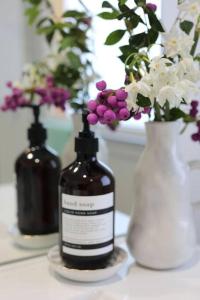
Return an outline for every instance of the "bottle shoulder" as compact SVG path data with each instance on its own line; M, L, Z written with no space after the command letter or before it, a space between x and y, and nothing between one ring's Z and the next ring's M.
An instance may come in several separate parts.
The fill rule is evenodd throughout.
M110 191L114 189L114 178L112 173L110 169L105 166L105 165L98 161L75 161L67 167L61 172L60 181L60 185L68 190L70 194L76 191L81 190L87 192L92 191L92 193L98 192L99 194L101 189L105 187L110 188Z
M16 160L16 165L26 163L24 164L32 165L47 164L51 164L53 163L55 167L60 167L61 163L59 158L54 151L53 151L48 147L44 146L42 147L33 147L25 149L18 157Z

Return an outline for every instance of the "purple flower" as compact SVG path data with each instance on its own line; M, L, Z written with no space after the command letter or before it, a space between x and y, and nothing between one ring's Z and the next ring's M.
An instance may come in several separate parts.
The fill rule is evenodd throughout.
M155 12L157 9L157 5L152 3L147 3L146 6L149 10Z

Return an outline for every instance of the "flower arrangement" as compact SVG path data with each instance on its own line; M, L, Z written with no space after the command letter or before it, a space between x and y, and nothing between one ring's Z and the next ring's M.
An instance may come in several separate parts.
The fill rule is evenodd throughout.
M143 113L148 113L152 120L157 121L174 121L181 118L187 123L197 120L193 110L187 113L187 105L192 103L193 107L197 108L196 102L192 102L196 97L200 91L197 84L200 77L199 62L200 64L200 57L197 51L199 41L200 29L200 5L199 1L178 1L178 16L170 31L166 33L163 26L156 15L157 8L155 4L146 2L146 0L135 0L133 5L130 7L125 0L118 0L118 8L114 7L109 1L103 1L102 7L108 10L99 14L100 17L107 20L118 20L124 29L119 29L109 34L104 44L111 45L118 43L121 39L126 40L126 44L120 47L121 54L119 58L124 63L125 69L125 87L118 89L127 95L124 100L123 109L126 108L126 114L120 113L117 100L117 109L115 100L110 101L110 96L116 96L117 91L104 90L98 95L95 100L89 101L88 106L90 113L87 120L92 124L99 122L108 123L115 121L126 120L131 118L140 119ZM160 48L160 56L156 56L152 57L153 50L156 46ZM108 119L104 117L111 108L115 115ZM99 115L99 104L105 106L103 117L101 109ZM95 109L94 101L98 105Z
M91 62L91 49L90 51L91 41L90 34L92 19L90 13L85 5L80 1L82 7L82 11L72 10L64 11L61 17L57 15L51 1L45 0L39 0L35 1L29 0L24 0L26 6L25 13L31 26L35 26L37 33L44 36L50 48L50 53L46 59L46 64L50 68L54 78L55 84L63 87L69 90L71 95L70 105L75 110L83 109L85 105L84 99L88 97L88 85L93 80L95 75Z
M35 105L40 106L45 105L54 105L65 111L65 104L70 98L70 91L65 88L57 86L52 74L48 72L46 65L40 64L30 64L24 68L21 80L18 82L8 82L7 85L10 91L10 94L5 96L4 102L1 106L1 110L4 111L10 110L14 111L20 107L24 107L28 105Z

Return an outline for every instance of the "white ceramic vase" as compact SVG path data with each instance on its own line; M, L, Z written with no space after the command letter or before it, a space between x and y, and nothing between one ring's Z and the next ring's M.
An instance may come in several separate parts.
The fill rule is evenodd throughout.
M180 131L180 122L150 122L146 124L147 142L145 149L139 161L135 171L134 186L134 199L135 203L129 228L127 240L130 251L138 263L146 267L156 269L168 269L178 267L190 260L193 256L196 244L196 237L190 200L189 177L189 166L180 159L177 149L177 138Z
M62 162L63 166L67 166L68 165L75 160L76 156L76 154L74 150L75 137L78 136L79 131L81 131L83 126L82 121L82 117L80 113L72 113L71 115L73 130L72 128L72 133L70 137L64 150L64 152L62 156ZM98 159L103 162L103 163L108 164L108 150L107 145L105 141L97 130L95 133L96 135L99 139L99 151L97 155Z

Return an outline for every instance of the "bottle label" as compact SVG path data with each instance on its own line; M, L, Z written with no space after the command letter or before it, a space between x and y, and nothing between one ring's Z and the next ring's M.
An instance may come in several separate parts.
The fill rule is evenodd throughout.
M64 253L76 256L96 256L105 254L113 250L114 242L114 231L113 233L114 225L114 194L112 193L95 196L75 196L66 194L62 194L62 249Z

